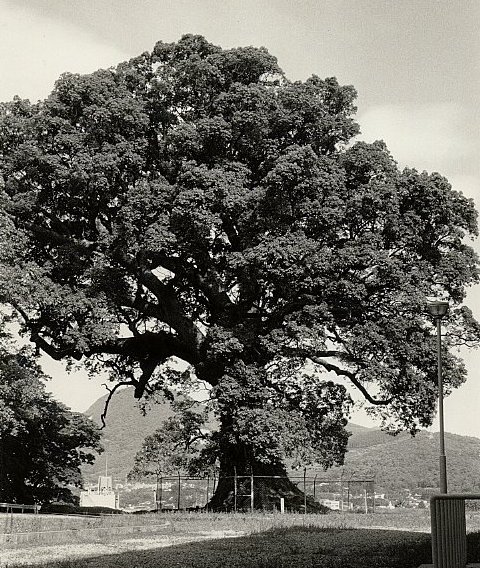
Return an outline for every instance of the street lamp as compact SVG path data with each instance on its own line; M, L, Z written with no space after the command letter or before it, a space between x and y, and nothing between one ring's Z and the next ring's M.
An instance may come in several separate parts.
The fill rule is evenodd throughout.
M436 300L431 300L427 302L427 308L431 316L436 320L437 334L437 358L438 380L438 406L440 445L439 465L440 467L440 493L447 493L447 482L446 461L444 435L443 391L442 361L441 350L441 319L447 314L449 307L448 301Z

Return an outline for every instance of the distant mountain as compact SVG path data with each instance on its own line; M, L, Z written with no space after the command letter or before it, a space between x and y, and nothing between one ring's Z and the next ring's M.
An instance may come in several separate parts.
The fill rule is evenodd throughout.
M316 472L319 478L327 479L354 478L375 478L376 487L388 492L397 492L404 488L415 490L419 488L438 488L438 455L439 435L423 431L413 438L407 433L392 436L376 428L368 428L350 423L347 427L351 434L344 466ZM115 482L124 483L126 476L133 466L135 454L140 448L144 438L160 426L173 412L169 404L165 402L151 405L145 416L133 396L133 389L127 388L117 392L110 403L103 440L106 452L101 454L94 465L83 467L86 482L96 481L99 474L104 474L106 465ZM480 439L446 433L446 444L449 491L480 491ZM106 395L95 402L85 413L99 425L106 399Z
M325 472L317 472L325 479L342 478L375 478L376 487L389 492L397 492L402 489L421 490L426 493L437 490L439 483L439 434L421 431L414 437L407 433L401 433L396 436L392 436L378 429L353 429L349 444L344 466L333 468ZM445 440L448 486L450 492L480 492L480 438L469 437L446 433Z
M368 428L349 423L347 428L352 434L349 440L349 450L351 450L386 444L402 439L412 439L411 435L407 432L403 432L393 436L377 428Z
M86 482L96 482L99 475L104 475L106 468L116 483L125 483L126 476L133 466L135 455L140 448L145 437L152 433L169 417L173 415L173 410L168 402L154 403L150 405L146 414L143 413L139 403L133 396L133 388L127 388L117 391L110 402L106 419L106 426L103 431L102 443L105 449L92 466L83 466L83 474ZM88 408L84 414L89 417L100 426L101 418L108 395L104 395Z

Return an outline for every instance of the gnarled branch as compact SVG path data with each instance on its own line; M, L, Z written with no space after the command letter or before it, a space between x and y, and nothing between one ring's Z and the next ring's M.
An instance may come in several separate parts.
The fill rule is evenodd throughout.
M105 420L107 415L109 405L112 398L115 393L120 387L125 386L135 386L136 381L132 379L128 381L123 381L116 383L114 387L110 388L106 383L101 384L109 391L109 393L105 402L103 411L100 417L102 424L101 429L105 428L106 424Z
M309 357L311 361L322 366L326 371L335 372L339 376L347 377L362 394L367 401L373 405L382 406L388 405L393 401L393 397L386 399L377 399L373 397L370 394L358 379L355 374L355 373L339 367L338 366L319 357L313 356Z
M157 360L157 362L162 362L170 357L175 356L193 365L197 364L200 358L199 352L196 346L187 345L177 336L171 333L161 331L156 332L146 332L133 337L124 337L116 338L100 343L94 345L84 354L87 356L104 353L108 354L129 356L138 361L142 361L151 357Z

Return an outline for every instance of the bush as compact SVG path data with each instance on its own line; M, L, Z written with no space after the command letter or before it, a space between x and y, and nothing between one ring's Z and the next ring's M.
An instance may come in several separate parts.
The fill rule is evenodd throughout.
M73 504L55 503L50 503L41 506L41 513L60 514L83 514L94 515L117 514L122 514L123 511L106 507L81 507Z

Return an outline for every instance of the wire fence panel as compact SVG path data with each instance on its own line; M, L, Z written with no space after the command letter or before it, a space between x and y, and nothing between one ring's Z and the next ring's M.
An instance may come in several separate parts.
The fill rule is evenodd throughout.
M0 503L0 512L4 512L8 513L19 512L21 513L30 512L37 514L40 508L40 506L36 504L29 504L7 503Z
M157 485L155 496L157 510L195 510L205 508L212 497L215 491L218 479L215 476L202 478L195 477L174 476L160 478Z
M234 511L253 511L255 504L254 490L256 485L254 476L239 476L235 475L233 479L235 500Z
M310 496L315 502L325 506L332 510L357 513L360 512L366 513L375 511L375 484L373 479L345 479L323 480L317 476L304 478L302 477L290 478L305 495ZM307 512L308 510L308 499L307 501Z

